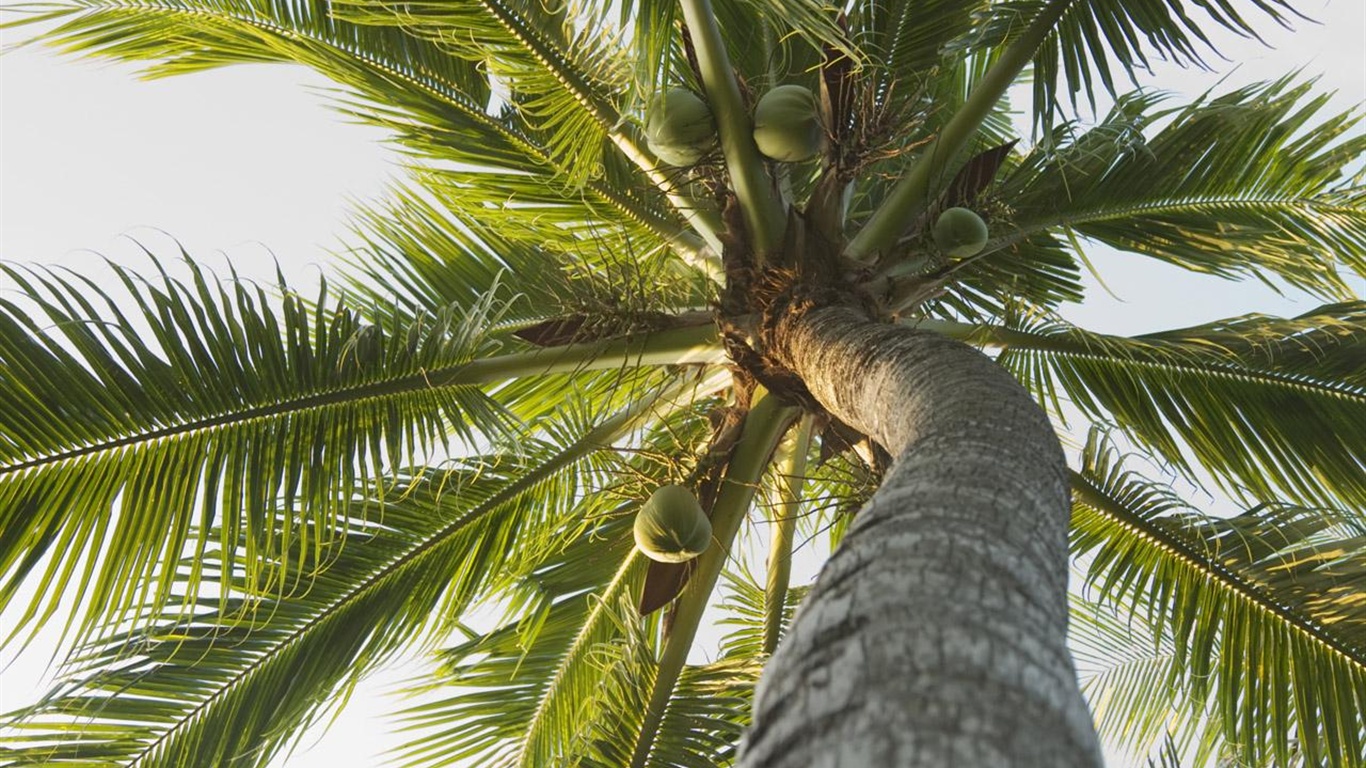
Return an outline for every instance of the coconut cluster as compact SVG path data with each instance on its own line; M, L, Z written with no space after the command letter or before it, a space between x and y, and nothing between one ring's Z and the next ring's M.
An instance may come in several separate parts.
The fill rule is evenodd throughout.
M756 104L753 122L753 138L760 152L770 159L782 162L800 162L816 156L825 149L826 132L817 99L810 90L800 85L787 84L778 86L765 93ZM654 96L647 107L645 129L646 142L652 153L664 162L677 167L689 167L696 164L716 147L717 131L714 116L705 101L692 91L683 87L674 87Z

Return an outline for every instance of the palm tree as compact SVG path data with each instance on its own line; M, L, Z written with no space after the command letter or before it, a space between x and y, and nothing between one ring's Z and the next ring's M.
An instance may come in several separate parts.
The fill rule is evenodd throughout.
M404 714L416 735L399 757L407 765L1100 765L1099 732L1155 759L1259 765L1363 765L1366 695L1366 311L1338 270L1366 274L1366 187L1344 172L1366 149L1351 115L1323 115L1324 98L1287 78L1170 106L1158 93L1119 90L1153 55L1199 63L1205 34L1189 10L1242 34L1295 13L1290 0L1117 0L710 3L706 0L559 5L508 0L407 3L256 0L67 0L28 7L47 41L74 52L145 62L154 76L261 60L305 63L336 80L345 112L391 130L411 156L411 185L363 215L340 289L271 291L190 263L144 278L116 266L117 285L55 271L0 264L18 291L0 300L0 600L18 618L11 642L66 614L71 653L48 697L11 715L10 764L264 766L378 664L413 646L436 654L440 672L414 686L430 697ZM1293 319L1255 315L1125 338L1064 324L1056 308L1080 297L1080 237L1219 277L1282 282L1331 302ZM635 511L664 484L691 488L711 521L709 548L687 563L655 562L632 543ZM780 83L806 87L821 123L810 160L766 160L753 140L753 104ZM703 97L720 141L680 168L658 162L646 104L672 86ZM1134 452L1225 492L1246 508L1230 519L1204 514L1134 468ZM1036 141L1015 138L1003 96L1027 72ZM815 585L790 585L792 553L804 541L833 548ZM1070 468L1054 425L1067 402L1091 434ZM729 627L713 659L688 663L706 610ZM991 234L970 247L935 229L970 208ZM1115 104L1094 126L1075 122L1071 104L1110 94ZM1065 640L1069 618L1095 706L1088 711ZM1085 594L1067 596L1068 554L1085 569Z

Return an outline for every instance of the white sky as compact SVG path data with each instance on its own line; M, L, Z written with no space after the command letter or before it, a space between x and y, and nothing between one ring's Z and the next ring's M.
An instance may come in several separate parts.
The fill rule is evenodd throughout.
M229 260L242 274L269 279L274 271L273 253L294 285L310 285L346 230L349 200L382 200L386 180L398 176L396 158L376 129L343 122L315 89L327 83L301 68L253 65L152 82L136 81L128 67L58 58L49 52L25 47L0 58L0 259L98 269L98 255L145 265L131 237L163 256L175 253L172 235L193 255L217 267ZM1264 287L1195 276L1136 257L1106 253L1098 248L1088 252L1122 302L1095 289L1087 304L1069 313L1072 319L1096 330L1130 333L1182 326L1253 311L1294 314L1314 307L1314 300L1279 297ZM1361 0L1306 0L1299 8L1325 24L1298 23L1294 32L1272 28L1265 35L1275 51L1236 40L1218 43L1229 60L1221 75L1238 66L1229 84L1275 78L1296 67L1321 76L1320 89L1339 91L1335 106L1341 110L1366 102L1366 4ZM326 737L307 736L304 749L276 765L300 768L370 765L386 740L379 719L392 705L378 691L415 669L411 667L396 675L381 675L360 690ZM40 649L1 671L0 712L35 697L47 657ZM1150 84L1191 95L1212 86L1220 75L1167 68ZM7 31L7 44L20 37Z

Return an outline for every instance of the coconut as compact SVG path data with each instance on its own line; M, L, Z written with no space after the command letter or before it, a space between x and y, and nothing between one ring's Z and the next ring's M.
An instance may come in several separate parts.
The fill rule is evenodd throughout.
M711 541L712 527L695 496L688 488L678 485L664 485L655 490L636 516L633 528L634 539L639 549L650 559L661 562L683 562L693 559L707 549Z
M785 162L797 162L811 158L822 151L825 145L826 135L816 98L809 89L799 85L788 84L775 87L762 96L755 108L753 137L760 151L769 158Z
M987 226L980 216L966 208L954 207L944 210L935 222L932 234L936 245L950 257L961 258L969 257L981 252L987 243L989 234Z
M645 132L647 144L653 154L670 165L681 167L694 166L716 143L716 129L712 114L706 103L689 89L681 87L673 87L653 97L647 107Z

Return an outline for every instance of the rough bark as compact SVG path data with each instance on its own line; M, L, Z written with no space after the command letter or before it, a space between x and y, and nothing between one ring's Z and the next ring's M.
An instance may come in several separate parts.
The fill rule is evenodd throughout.
M1076 767L1103 765L1100 749L1065 645L1068 501L1064 454L1045 415L1004 369L971 348L936 334L872 323L850 309L828 307L784 320L773 337L776 355L801 376L817 400L839 419L867 433L897 458L878 493L859 513L766 668L756 696L754 722L739 759L741 768L906 768L960 766Z

